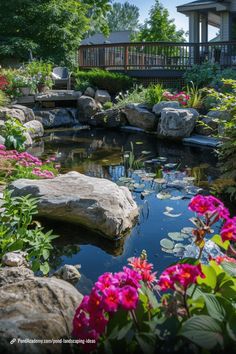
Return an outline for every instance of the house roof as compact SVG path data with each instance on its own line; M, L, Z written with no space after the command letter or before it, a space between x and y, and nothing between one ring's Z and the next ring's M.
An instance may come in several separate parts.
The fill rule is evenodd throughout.
M95 44L114 43L130 43L131 41L131 39L132 31L123 31L111 32L109 36L107 37L100 33L97 33L91 36L84 39L81 43L81 45Z
M177 7L177 11L185 14L190 11L199 10L208 10L213 9L216 11L225 11L229 9L229 7L230 3L223 0L197 0L178 6Z

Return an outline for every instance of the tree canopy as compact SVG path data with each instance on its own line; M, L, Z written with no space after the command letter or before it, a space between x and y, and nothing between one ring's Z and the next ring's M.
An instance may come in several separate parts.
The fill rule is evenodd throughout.
M156 0L149 13L149 17L141 28L138 34L136 35L135 40L142 41L165 41L170 42L168 41L177 42L185 40L184 35L184 30L177 30L176 26L173 19L170 19L168 10L157 0Z
M113 4L111 9L107 14L107 20L108 26L111 32L114 31L118 31L129 30L133 31L138 29L139 23L139 9L136 5L132 5L127 1L123 4L116 2Z
M109 8L109 0L18 0L9 0L5 1L0 1L0 13L2 14L0 24L0 57L12 56L24 59L29 58L29 52L32 51L34 57L42 58L47 60L51 60L59 64L65 64L72 61L75 57L76 51L84 34L88 31L91 22L96 20L105 15ZM91 19L89 21L89 14Z

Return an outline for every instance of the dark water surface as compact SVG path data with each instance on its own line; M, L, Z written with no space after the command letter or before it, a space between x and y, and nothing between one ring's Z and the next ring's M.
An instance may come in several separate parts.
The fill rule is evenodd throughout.
M73 170L92 176L107 178L121 184L131 185L133 195L140 208L140 218L138 223L124 239L114 242L109 241L78 226L55 222L43 222L47 228L53 228L55 233L62 236L55 241L56 248L52 258L52 267L56 269L63 264L81 264L82 279L78 285L79 290L86 293L98 276L107 271L119 271L127 262L127 258L139 255L144 248L147 252L148 259L159 273L168 265L174 262L181 253L164 253L160 244L161 239L166 238L169 232L179 232L183 227L192 226L188 219L194 215L187 208L190 198L198 192L198 188L208 189L209 183L217 177L218 173L216 156L213 149L200 147L185 146L181 144L159 141L154 135L130 132L119 132L103 130L82 130L68 129L48 132L42 146L33 148L32 153L42 157L55 155L57 160L61 165L61 173ZM130 151L145 164L145 172L140 166L140 161L135 168L136 172L133 174L128 171L128 156ZM166 184L158 184L153 181L154 174L164 166L164 177ZM158 199L157 194L163 191L169 195L168 199ZM124 176L134 178L131 182L124 180ZM189 237L181 243L190 243ZM161 178L160 171L157 177ZM189 177L194 176L194 181ZM168 208L173 208L170 212Z

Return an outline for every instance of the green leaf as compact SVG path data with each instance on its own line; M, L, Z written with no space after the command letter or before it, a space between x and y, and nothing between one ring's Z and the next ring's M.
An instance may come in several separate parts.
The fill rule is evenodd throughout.
M47 260L48 259L50 254L49 250L45 249L42 251L42 253L44 260Z
M236 264L231 262L225 261L224 260L221 264L222 268L230 275L233 277L236 277Z
M197 277L197 282L199 285L204 284L212 289L215 289L217 281L217 278L215 270L209 265L201 265L202 269L202 271L205 275L207 277L203 278Z
M40 266L40 262L38 260L34 260L32 263L32 268L33 272L35 272L39 270Z
M147 333L140 333L134 337L136 338L136 339L142 352L145 354L151 354L155 352L155 336L151 334Z
M229 336L232 340L236 342L236 317L234 313L226 324L226 329Z
M225 250L226 251L227 251L230 244L230 241L226 240L227 241L223 242L221 236L217 234L218 235L214 235L211 239L211 241L212 241L216 244L221 248Z
M225 319L226 313L225 309L224 308L220 302L218 301L216 296L212 294L204 294L204 297L206 306L209 316L217 320L222 321Z
M8 251L13 251L22 250L23 248L24 243L23 240L18 240L12 244L8 249Z
M48 262L44 262L44 263L40 265L40 271L45 275L49 273L50 268Z
M121 340L125 337L126 337L128 332L129 332L133 325L133 322L132 321L128 323L120 329L117 336L117 340Z
M222 330L217 320L214 319L209 316L203 315L198 315L200 316L195 316L189 319L183 324L181 329L179 335L187 338L191 341L203 348L208 349L212 349L218 344L223 348L223 337Z

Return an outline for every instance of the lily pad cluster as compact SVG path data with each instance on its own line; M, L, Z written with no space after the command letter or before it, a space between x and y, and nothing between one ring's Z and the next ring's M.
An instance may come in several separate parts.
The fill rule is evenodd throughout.
M164 238L160 241L161 249L163 252L171 254L177 257L182 257L184 253L186 246L186 241L191 240L193 236L192 235L193 228L191 227L185 227L179 232L169 232L166 238Z

